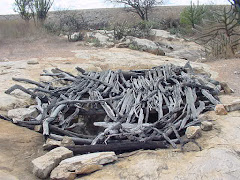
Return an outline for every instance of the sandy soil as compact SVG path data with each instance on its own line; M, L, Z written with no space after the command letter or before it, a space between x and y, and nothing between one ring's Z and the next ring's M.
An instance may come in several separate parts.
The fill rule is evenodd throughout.
M1 41L0 39L0 55L1 53L0 61L13 61L24 60L34 58L55 57L64 57L62 58L70 57L74 56L74 53L70 51L78 50L79 48L83 49L85 48L78 42L68 42L67 39L63 38L58 38L49 36L48 38L38 39L30 40L32 39L14 40L9 40ZM86 47L85 47L86 50L88 48Z

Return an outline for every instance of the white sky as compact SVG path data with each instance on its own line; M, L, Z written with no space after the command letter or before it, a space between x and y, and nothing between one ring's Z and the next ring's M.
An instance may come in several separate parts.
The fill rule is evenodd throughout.
M117 6L109 3L105 3L105 0L55 0L55 1L51 10L58 10L65 9L63 10L69 9L67 10L74 9L85 9L104 8L115 7ZM13 7L14 0L0 0L0 15L9 14L14 14ZM165 5L189 5L191 0L164 0L168 3L165 3ZM228 1L229 0L200 0L198 1L202 4L208 4L212 2L214 4L229 4ZM197 0L193 0L193 2L197 2Z

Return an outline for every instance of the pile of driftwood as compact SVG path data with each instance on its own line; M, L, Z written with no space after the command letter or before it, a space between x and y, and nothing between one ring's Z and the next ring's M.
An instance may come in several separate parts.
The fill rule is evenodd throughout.
M152 145L156 148L166 147L166 142L176 148L176 143L181 143L181 137L187 127L199 123L198 117L200 113L208 110L212 110L219 101L217 96L221 89L219 82L212 80L207 74L196 74L188 62L184 67L176 66L171 64L152 68L147 70L137 70L124 72L120 70L116 71L88 72L78 67L76 68L79 72L78 76L69 73L58 69L53 69L51 73L46 71L40 76L50 76L53 78L51 82L37 82L27 79L13 78L14 81L24 82L36 85L36 87L28 89L16 84L5 92L9 94L16 89L19 89L35 98L39 115L34 119L26 121L18 122L18 124L29 128L33 128L37 125L42 125L42 131L44 136L59 140L66 135L72 137L75 143L81 145L99 145L100 149L106 150L106 144L113 148L121 148L115 144L122 143L122 148L126 148L135 143L151 147ZM90 150L88 146L83 146L90 152L96 150ZM100 151L98 147L96 151ZM86 127L90 128L88 131Z

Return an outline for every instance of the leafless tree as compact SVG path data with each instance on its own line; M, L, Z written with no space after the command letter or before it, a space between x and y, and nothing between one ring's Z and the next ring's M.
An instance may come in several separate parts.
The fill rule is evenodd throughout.
M139 17L143 20L149 21L148 20L149 12L151 11L154 6L159 5L163 3L163 0L106 0L106 1L114 3L117 3L124 4L127 11L133 12L139 15Z

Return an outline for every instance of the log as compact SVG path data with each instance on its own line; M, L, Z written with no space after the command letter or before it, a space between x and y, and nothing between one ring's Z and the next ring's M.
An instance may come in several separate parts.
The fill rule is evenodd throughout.
M72 151L73 151L74 155L75 155L98 152L113 151L118 154L126 152L129 152L138 150L142 149L146 150L165 149L169 147L165 141L151 141L149 142L134 142L110 144L104 145L105 144L88 145L80 146L82 145L74 146L69 146L65 147L67 148Z

